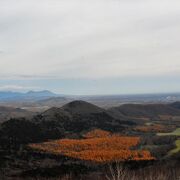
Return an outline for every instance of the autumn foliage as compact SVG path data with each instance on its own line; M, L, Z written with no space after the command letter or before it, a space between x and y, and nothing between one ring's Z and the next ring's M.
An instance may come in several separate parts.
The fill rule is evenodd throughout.
M99 130L95 130L86 134L86 138L87 139L65 139L48 142L37 144L31 144L30 147L34 149L52 153L57 154L61 154L70 157L88 161L98 162L102 163L103 162L121 161L134 160L150 160L154 159L151 155L149 151L137 150L131 150L131 147L137 146L140 141L140 137L125 137L117 135L112 135L108 132L103 131Z
M95 129L91 131L90 131L83 136L86 138L100 138L107 137L111 136L111 133L110 132L99 129Z

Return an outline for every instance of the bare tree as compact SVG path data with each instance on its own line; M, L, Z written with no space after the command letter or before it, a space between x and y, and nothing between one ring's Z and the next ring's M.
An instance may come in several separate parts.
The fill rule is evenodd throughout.
M106 174L106 179L109 180L126 180L127 172L126 170L120 163L116 162L115 165L111 164L109 166L109 174Z

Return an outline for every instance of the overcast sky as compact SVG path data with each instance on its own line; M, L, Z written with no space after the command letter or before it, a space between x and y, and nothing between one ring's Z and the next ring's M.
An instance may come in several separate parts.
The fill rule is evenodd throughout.
M180 0L0 0L0 90L7 90L22 91L47 89L64 94L118 94L141 93L172 92L180 92Z

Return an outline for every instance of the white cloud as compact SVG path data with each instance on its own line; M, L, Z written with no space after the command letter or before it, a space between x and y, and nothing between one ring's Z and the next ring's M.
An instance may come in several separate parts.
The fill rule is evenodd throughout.
M180 30L180 2L176 0L97 0L30 0L0 0L0 48L7 53L0 53L0 74L1 78L36 78L48 77L65 78L103 78L133 76L149 76L164 75L180 73L180 58L180 38L179 34Z
M29 86L12 85L3 85L5 86L0 86L0 91L19 91L17 92L21 91L22 92L32 90L36 90L41 89L39 87L31 86L27 87Z

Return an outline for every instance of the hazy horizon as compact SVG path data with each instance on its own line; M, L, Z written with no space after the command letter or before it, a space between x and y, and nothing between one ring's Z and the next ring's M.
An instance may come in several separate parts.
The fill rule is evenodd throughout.
M154 96L159 95L176 95L176 94L180 95L180 92L176 91L178 92L173 91L175 92L156 92L152 93L154 92L144 93L128 93L106 94L101 93L97 94L70 94L66 93L68 94L61 93L54 91L46 89L41 89L37 90L39 89L23 90L18 90L8 89L10 90L6 89L8 90L0 90L0 93L20 93L24 94L32 92L36 93L41 92L48 91L50 93L54 93L55 95L62 96L78 96L76 97L81 96L83 97L100 96L98 97L103 96L123 96L121 97L126 96L144 96L148 95L146 96L156 95Z

